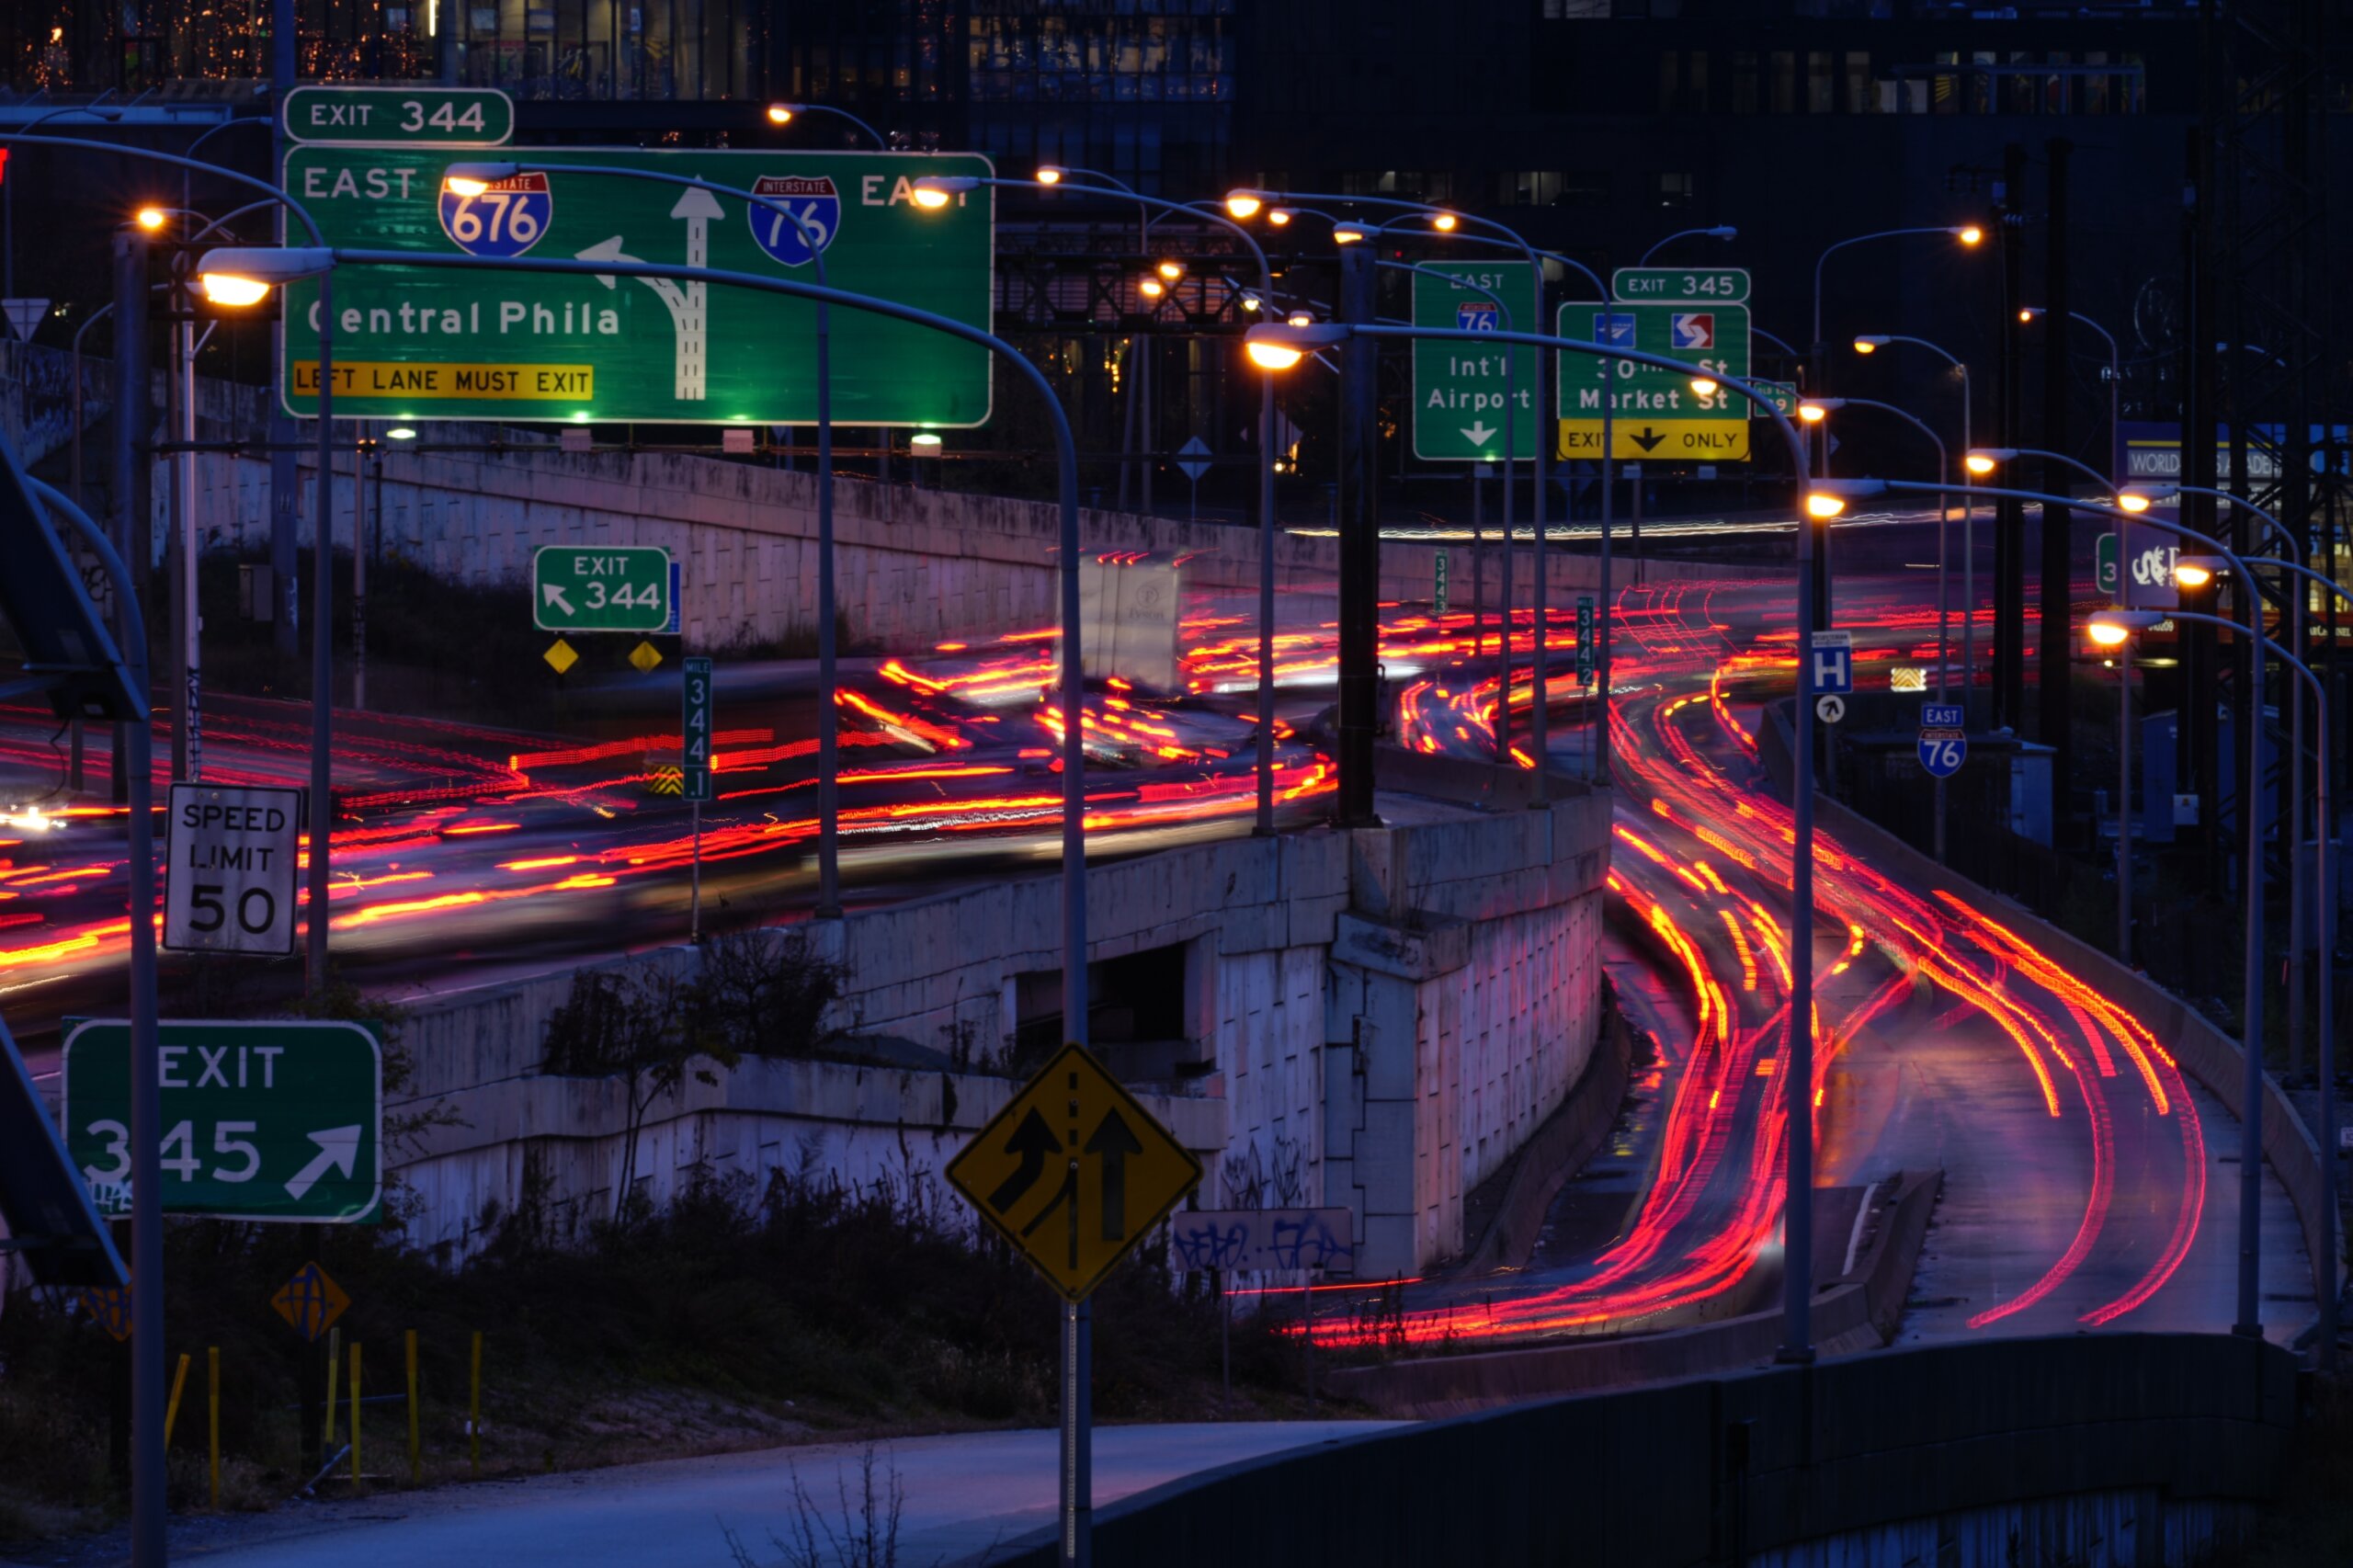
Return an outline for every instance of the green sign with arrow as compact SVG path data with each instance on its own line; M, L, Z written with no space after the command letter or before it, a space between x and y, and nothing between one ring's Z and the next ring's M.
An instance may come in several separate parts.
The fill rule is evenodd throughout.
M514 258L664 263L815 282L813 244L835 288L893 301L985 329L993 312L993 205L985 187L929 210L913 200L920 176L990 176L988 160L974 154L622 149L500 149L515 172L460 192L444 185L451 164L485 162L484 154L421 145L290 147L284 165L287 188L320 222L327 245L478 257L482 268L341 266L334 278L335 413L344 417L805 425L815 418L813 304L745 287L609 274L549 275L498 267ZM927 328L838 305L831 311L833 415L838 424L968 427L990 415L991 358L987 350ZM287 288L281 384L288 412L308 417L317 410L319 282L311 279ZM761 204L697 187L566 171L585 163L703 179L759 194Z
M1598 458L1605 401L1613 418L1612 458L1739 461L1747 456L1751 400L1734 390L1699 392L1689 372L1565 350L1559 355L1558 401L1563 457ZM1718 374L1747 380L1750 372L1750 317L1746 306L1736 304L1649 304L1581 301L1561 305L1556 320L1559 335L1670 358Z
M360 1024L336 1021L163 1022L158 1025L164 1211L253 1221L369 1221L380 1217L382 1167L381 1049L374 1034ZM125 1021L85 1021L72 1028L63 1046L60 1111L69 1159L81 1171L101 1214L128 1214L131 1197L131 1028Z
M1461 340L1415 340L1413 350L1413 437L1415 457L1426 460L1501 460L1506 453L1505 409L1511 404L1510 449L1516 461L1533 459L1538 437L1535 355L1531 349L1484 348ZM1413 276L1414 324L1481 332L1540 331L1533 275L1526 261L1476 263L1424 262Z
M667 551L656 546L542 546L534 552L531 600L535 626L553 631L660 631L667 626L670 615L671 575Z

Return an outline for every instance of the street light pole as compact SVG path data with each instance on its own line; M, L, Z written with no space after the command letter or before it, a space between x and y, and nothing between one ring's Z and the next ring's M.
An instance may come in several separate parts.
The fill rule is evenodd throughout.
M1785 1339L1778 1358L1801 1364L1813 1359L1810 1319L1813 1146L1813 789L1812 747L1813 715L1801 679L1796 718L1797 787L1792 803L1792 909L1790 939L1790 1016L1784 1078ZM1245 338L1255 362L1269 371L1290 369L1314 348L1362 339L1425 339L1492 345L1498 342L1618 359L1710 379L1744 396L1778 427L1797 470L1802 474L1806 448L1796 428L1764 392L1750 381L1663 356L1559 335L1369 324L1351 319L1341 323L1299 327L1270 322L1251 327ZM1812 518L1800 519L1798 608L1802 626L1811 609ZM1359 267L1360 277L1370 279L1371 268ZM1344 278L1350 253L1344 247Z
M1974 696L1974 626L1977 606L1974 585L1974 505L1964 489L1963 545L1963 696L1965 710ZM1964 454L1973 449L1972 431L1972 409L1970 371L1965 362L1936 344L1915 336L1898 335L1859 335L1854 341L1857 351L1868 353L1881 346L1902 344L1922 348L1946 360L1959 373L1961 384L1961 445ZM1817 339L1819 335L1819 286L1820 266L1817 262Z
M2264 906L2267 878L2261 849L2260 815L2250 800L2240 802L2245 824L2244 970L2245 990L2242 1015L2243 1084L2237 1316L2231 1332L2243 1336L2260 1337L2259 1272L2263 1101ZM2243 560L2218 541L2182 524L2114 507L2090 506L2040 492L2011 488L1972 487L1970 494L1992 499L2071 506L2124 522L2139 521L2190 540L2228 561L2248 585L2245 633L2250 640L2248 712L2261 715L2264 628L2260 597L2252 591L2253 577ZM1927 493L1937 487L1898 479L1833 483L1825 487L1848 494ZM2248 724L2249 779L2260 778L2260 725Z

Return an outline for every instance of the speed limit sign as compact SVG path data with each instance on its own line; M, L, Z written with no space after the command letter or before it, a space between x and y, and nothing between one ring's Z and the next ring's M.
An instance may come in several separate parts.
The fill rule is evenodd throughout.
M168 949L287 955L294 949L296 881L302 818L302 792L299 790L175 784L170 789L163 946Z

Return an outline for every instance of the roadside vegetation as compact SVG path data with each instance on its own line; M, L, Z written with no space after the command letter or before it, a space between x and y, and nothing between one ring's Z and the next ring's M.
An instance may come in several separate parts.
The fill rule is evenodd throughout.
M395 1186L381 1225L315 1226L179 1220L166 1230L166 1369L191 1358L169 1449L174 1507L209 1507L207 1349L220 1348L222 1507L263 1508L301 1493L348 1438L347 1416L321 1449L326 1341L308 1345L272 1308L271 1296L313 1261L352 1300L336 1326L347 1381L350 1346L362 1348L362 1487L411 1485L404 1334L417 1335L419 1479L430 1484L770 1446L983 1427L1051 1426L1058 1300L1005 1244L975 1234L959 1199L922 1169L852 1188L805 1159L763 1177L705 1176L668 1206L561 1212L532 1179L511 1210L485 1215L479 1247L460 1262L413 1248L403 1226L417 1203ZM76 1292L18 1289L0 1301L0 1544L99 1528L120 1514L129 1359ZM826 1048L811 1028L833 977L784 939L755 932L717 951L702 983L645 990L584 977L547 1037L551 1069L624 1078L635 1107L733 1054L808 1055ZM1164 1248L1146 1247L1096 1294L1096 1410L1103 1420L1216 1420L1222 1402L1218 1303L1199 1278L1171 1274ZM1271 1318L1233 1324L1233 1417L1254 1418L1303 1412L1300 1357ZM318 1011L373 1021L385 1037L388 1089L408 1072L398 1012L335 989ZM483 1335L479 1468L468 1430L472 1336ZM224 981L200 1010L253 1017L236 984ZM392 1147L429 1128L431 1114L386 1125ZM347 1456L318 1490L350 1494Z

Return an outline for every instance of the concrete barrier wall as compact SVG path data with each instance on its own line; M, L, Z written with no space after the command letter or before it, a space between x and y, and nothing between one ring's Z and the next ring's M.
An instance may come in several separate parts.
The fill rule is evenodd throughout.
M2295 1418L2297 1366L2281 1347L2226 1335L2102 1335L1974 1342L1536 1403L1367 1436L1211 1471L1123 1500L1096 1512L1095 1558L1125 1568L1356 1568L1367 1562L1648 1568L1739 1562L1836 1563L1933 1562L1944 1568L2128 1568L2189 1562L2210 1546L2245 1534L2253 1507L2274 1494ZM991 1552L995 1568L1045 1568L1054 1550L1049 1533Z
M1339 1203L1358 1209L1360 1274L1410 1273L1463 1249L1461 1199L1544 1122L1582 1074L1599 1030L1601 903L1608 856L1607 799L1582 795L1544 809L1477 813L1430 807L1410 826L1224 839L1089 869L1090 958L1097 962L1148 949L1182 949L1187 999L1151 1048L1104 1047L1102 1055L1205 1162L1204 1205ZM549 1201L582 1216L609 1211L630 1142L621 1085L540 1074L546 1022L573 983L565 973L468 994L416 1010L403 1030L416 1068L403 1112L441 1105L460 1122L430 1129L400 1171L419 1201L414 1232L427 1245L471 1248L485 1210L515 1208L534 1159ZM934 1174L1010 1094L1010 1081L983 1074L822 1062L751 1062L655 1104L635 1165L647 1199L663 1202L698 1168L826 1173L858 1187ZM961 1037L992 1055L1015 1034L1023 978L1058 987L1061 881L1050 874L910 901L805 926L816 955L842 964L849 979L829 1022L850 1034L937 1048ZM1396 971L1398 944L1443 956L1402 985L1406 1022L1387 1038L1404 1062L1399 1134L1335 1167L1326 1133L1358 1080L1338 1059L1373 1035L1338 982L1366 963ZM692 964L692 952L676 949L622 960L625 966Z
M2183 999L2019 906L2012 923L2039 949L2129 1009L2172 1053L2183 1071L2214 1096L2233 1117L2245 1119L2245 1056L2241 1047ZM2267 1073L2264 1082L2263 1154L2291 1199L2316 1276L2323 1272L2321 1154L2315 1138L2275 1080ZM1915 889L1938 889L1977 900L1986 891L1955 875L1907 843L1844 805L1816 792L1816 825L1869 858L1881 871ZM1790 793L1791 733L1786 702L1768 705L1759 740L1760 758L1785 801ZM2341 1233L2329 1278L2344 1278L2344 1238Z

